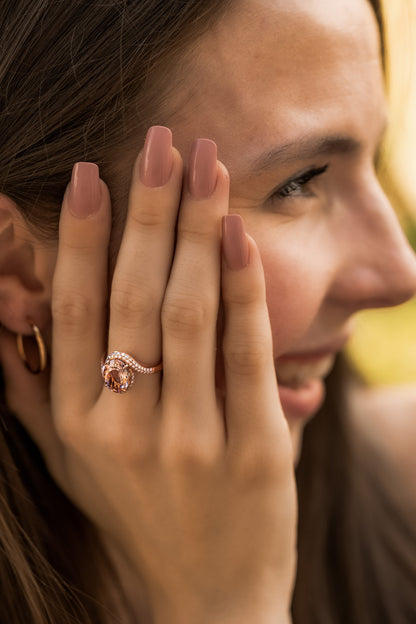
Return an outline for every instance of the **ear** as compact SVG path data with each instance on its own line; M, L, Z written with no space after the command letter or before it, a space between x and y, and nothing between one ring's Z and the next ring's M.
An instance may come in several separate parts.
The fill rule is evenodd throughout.
M40 330L47 347L50 351L51 321L50 303L52 279L57 253L57 243L42 241L23 217L17 205L8 197L0 193L0 322L3 327L0 333L0 359L5 388L5 395L8 407L24 426L49 462L58 461L60 444L55 431L49 407L49 369L38 375L33 375L25 368L19 355L16 344L16 334L33 335L28 319L32 319ZM25 353L34 353L34 362L37 362L36 346L33 339L25 342Z
M0 193L0 323L12 333L30 335L31 329L27 319L31 318L44 333L49 333L51 316L50 311L52 277L56 259L56 244L48 244L39 239L23 217L17 205L8 197Z

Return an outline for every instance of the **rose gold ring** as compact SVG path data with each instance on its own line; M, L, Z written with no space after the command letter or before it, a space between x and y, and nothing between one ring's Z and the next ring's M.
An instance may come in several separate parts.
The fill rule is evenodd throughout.
M135 378L135 373L149 375L159 372L163 367L162 362L153 366L146 366L138 362L128 354L118 351L114 351L107 356L101 368L102 375L105 386L114 392L119 393L125 392L133 385Z

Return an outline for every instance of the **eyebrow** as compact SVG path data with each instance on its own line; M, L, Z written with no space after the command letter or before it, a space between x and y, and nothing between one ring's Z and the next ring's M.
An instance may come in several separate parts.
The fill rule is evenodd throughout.
M255 159L250 168L255 173L271 169L279 165L289 164L295 161L312 159L318 156L327 156L339 154L353 154L362 152L363 146L361 142L349 136L337 135L332 135L321 137L310 137L302 138L298 141L282 145L263 154L259 158Z

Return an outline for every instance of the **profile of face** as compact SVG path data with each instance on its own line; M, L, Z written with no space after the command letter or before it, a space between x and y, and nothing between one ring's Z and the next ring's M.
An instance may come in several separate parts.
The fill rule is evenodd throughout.
M299 449L301 432L308 418L314 414L323 400L324 388L322 380L332 366L336 352L344 345L351 331L351 316L361 308L396 305L410 297L416 288L416 261L401 231L391 207L376 178L374 165L387 122L379 34L373 10L367 0L293 0L238 0L216 25L193 46L188 61L189 74L167 117L177 147L186 155L195 136L205 136L217 141L220 157L231 173L230 211L242 214L247 230L259 245L264 266L281 400L290 428L296 453Z
M172 80L156 121L172 128L174 144L185 160L193 141L201 136L217 142L219 158L231 172L230 212L242 214L246 229L258 245L263 262L280 397L292 437L295 457L299 457L302 431L309 418L315 414L324 398L324 379L351 332L353 314L363 308L395 305L410 298L416 290L416 264L414 255L401 230L394 213L376 178L375 164L387 121L378 25L370 3L366 0L232 0L220 20L190 45L177 67L172 68ZM48 285L52 278L56 249L48 249L45 260ZM127 194L129 166L122 161L125 188ZM115 252L120 233L114 232L113 239Z

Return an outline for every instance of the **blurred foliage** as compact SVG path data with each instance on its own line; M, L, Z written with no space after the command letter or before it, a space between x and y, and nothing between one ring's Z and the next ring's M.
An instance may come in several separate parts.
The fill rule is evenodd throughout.
M416 382L416 298L409 302L395 308L364 312L357 316L355 331L347 352L350 358L363 376L364 380L373 385L403 384Z
M412 220L409 220L407 224L405 226L405 230L407 234L409 240L414 250L415 249L416 251L416 221Z
M390 112L390 128L386 138L380 165L380 175L382 183L397 210L399 217L412 245L416 251L416 54L416 0L384 0L387 31L388 62L387 67L387 83ZM416 383L416 298L406 304L395 308L363 312L357 316L356 331L347 351L351 360L367 382L374 385Z

